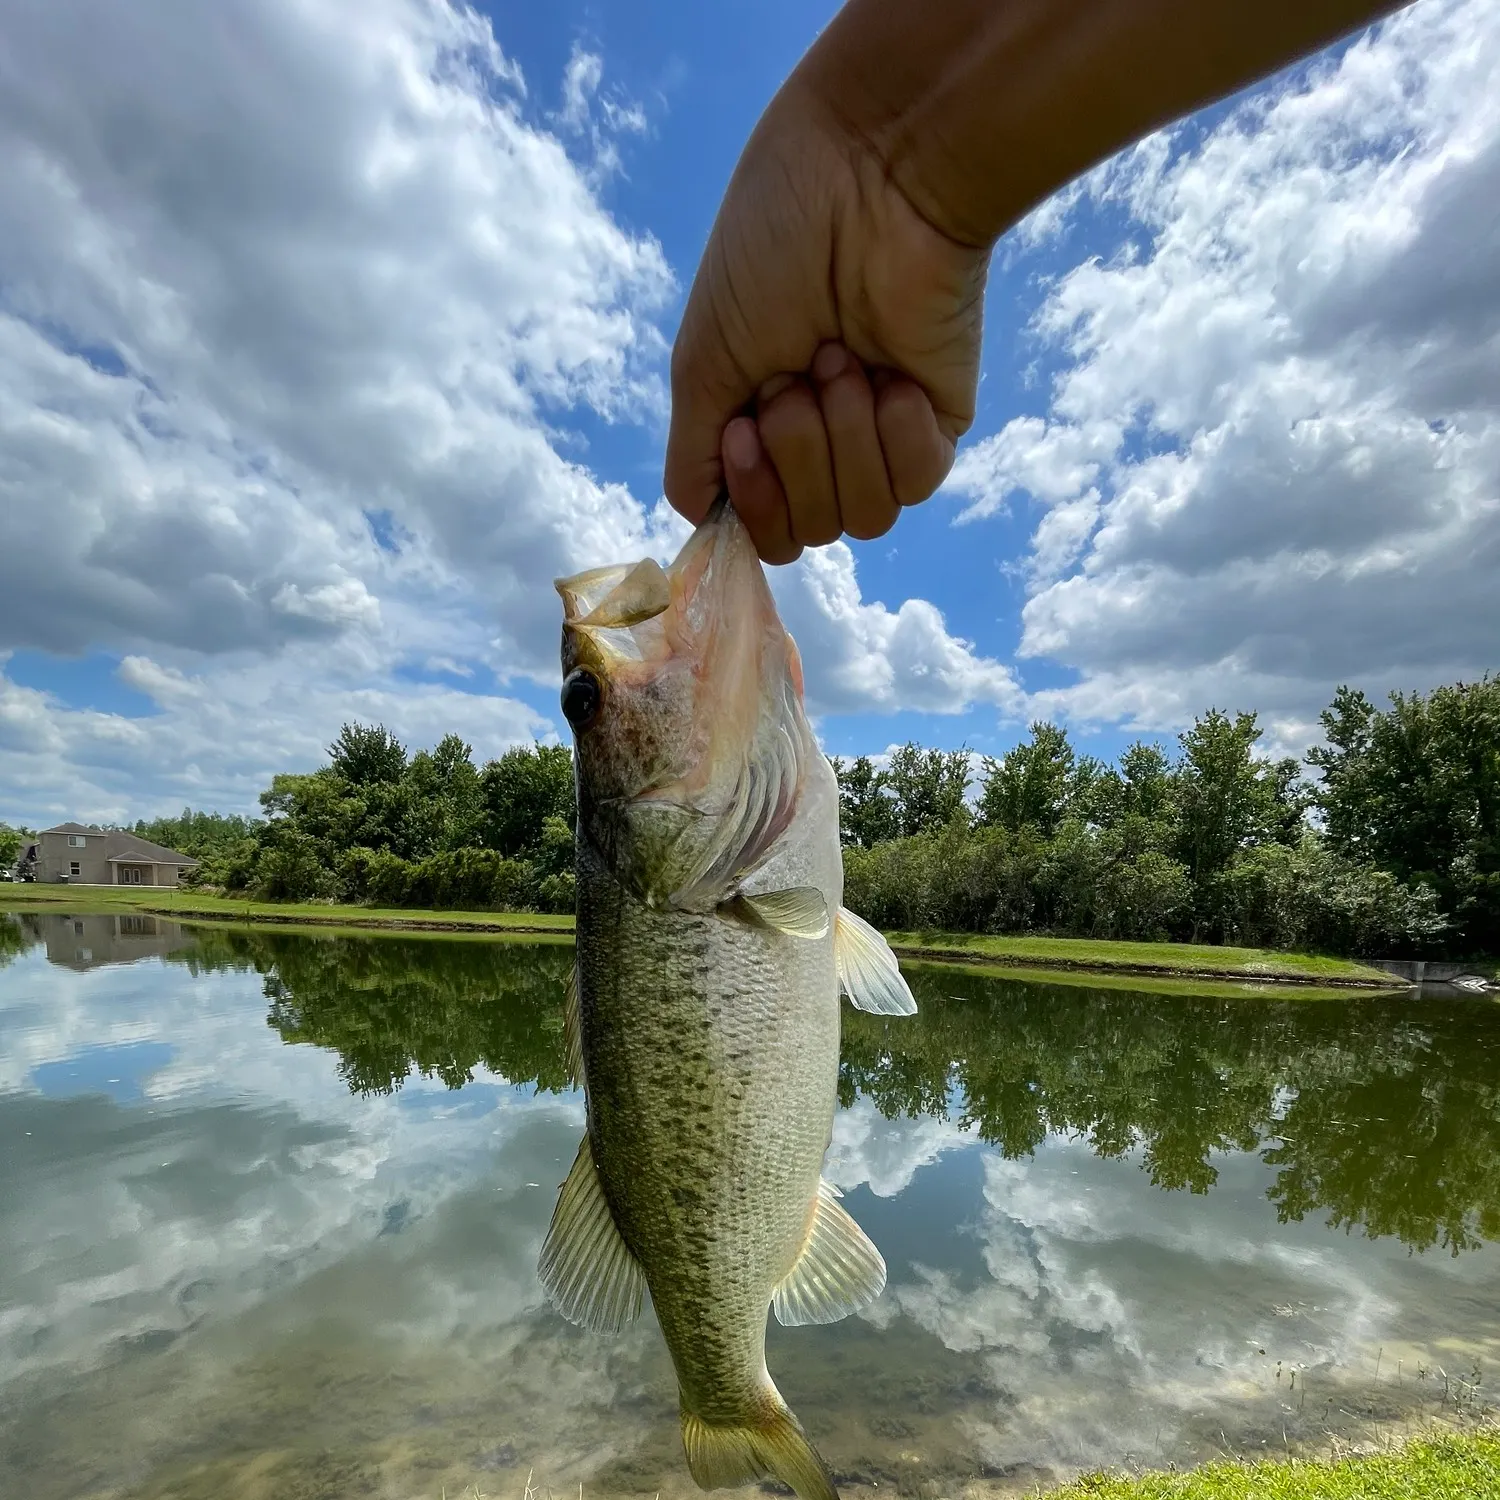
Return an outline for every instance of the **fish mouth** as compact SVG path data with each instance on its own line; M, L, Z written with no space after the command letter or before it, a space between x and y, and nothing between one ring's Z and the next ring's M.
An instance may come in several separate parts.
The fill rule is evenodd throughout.
M581 573L555 583L563 604L563 671L588 668L604 682L606 703L613 696L618 717L579 742L580 792L599 816L599 838L617 871L631 865L656 898L696 910L762 863L795 814L808 756L800 661L780 620L754 541L722 494L667 568L650 559Z

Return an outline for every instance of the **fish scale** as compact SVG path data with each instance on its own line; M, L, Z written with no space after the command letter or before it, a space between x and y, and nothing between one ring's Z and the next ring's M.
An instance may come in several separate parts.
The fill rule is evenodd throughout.
M590 1133L598 1166L621 1234L642 1267L686 1398L704 1419L760 1405L766 1374L764 1355L766 1312L773 1288L789 1273L803 1242L830 1134L836 1096L839 1028L832 939L796 939L711 917L655 913L629 900L586 853L580 863L578 906L579 993Z

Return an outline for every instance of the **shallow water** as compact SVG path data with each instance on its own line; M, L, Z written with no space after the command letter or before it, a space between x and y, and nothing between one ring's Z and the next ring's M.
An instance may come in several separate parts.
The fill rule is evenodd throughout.
M38 1500L113 1497L399 1497L538 1495L696 1495L681 1459L672 1373L651 1316L614 1341L568 1328L546 1307L533 1270L556 1190L576 1147L583 1107L564 1083L560 1005L568 945L192 929L140 916L72 916L0 917L0 1494ZM945 1497L1018 1491L1100 1465L1191 1463L1225 1452L1281 1451L1482 1403L1500 1324L1500 1006L1464 998L1155 995L922 966L909 970L921 1014L888 1022L848 1013L830 1176L889 1261L890 1287L866 1314L829 1328L770 1330L770 1368L847 1491Z

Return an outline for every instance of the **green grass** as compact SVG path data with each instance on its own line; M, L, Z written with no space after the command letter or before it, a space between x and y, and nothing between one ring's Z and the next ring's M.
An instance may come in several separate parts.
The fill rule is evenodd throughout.
M1151 1473L1133 1477L1092 1475L1048 1493L1047 1500L1477 1500L1500 1496L1500 1430L1490 1427L1479 1431L1414 1441L1390 1452L1325 1461L1296 1460L1217 1463L1182 1473Z
M1349 1000L1351 986L1299 981L1294 984L1279 980L1171 974L1165 971L1125 971L1090 968L1030 966L1024 963L975 963L956 956L936 958L904 958L902 967L909 972L927 969L950 973L957 972L1043 985L1117 991L1216 999L1276 998L1302 1001Z
M1255 949L1167 943L1108 942L1085 939L990 935L924 931L886 934L898 954L914 959L949 959L972 965L1100 974L1141 975L1165 978L1223 980L1241 983L1294 982L1324 986L1399 986L1388 974L1349 960ZM572 917L529 913L442 911L233 899L167 888L15 884L0 886L0 907L49 905L81 910L146 910L174 916L350 928L486 933L570 933Z
M1348 959L1249 948L1173 943L1148 943L1083 939L922 931L885 934L897 952L916 956L939 955L1015 966L1088 968L1093 970L1222 977L1249 980L1290 980L1350 984L1391 985L1400 983L1381 971Z
M172 888L55 885L18 883L0 886L0 907L17 908L40 905L63 907L76 911L142 910L185 918L193 916L267 923L311 924L349 928L367 927L527 933L572 933L573 917L531 913L439 911L316 903L284 903L221 897Z

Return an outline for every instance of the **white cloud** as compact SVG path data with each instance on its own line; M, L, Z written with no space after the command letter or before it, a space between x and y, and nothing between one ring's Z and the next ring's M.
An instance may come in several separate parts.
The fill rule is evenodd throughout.
M586 468L577 419L661 425L663 340L655 323L677 286L658 243L621 227L598 197L622 137L646 132L645 112L606 82L603 60L578 48L562 81L560 114L541 112L484 17L440 0L234 0L227 8L64 0L9 14L0 66L0 648L129 657L120 675L160 707L148 720L79 712L11 683L0 683L0 774L11 816L150 811L205 797L253 807L253 791L364 704L423 741L450 727L489 743L542 727L521 704L411 688L407 668L551 681L557 669L555 576L655 547L665 533L629 491ZM864 606L846 553L802 607L810 687L819 703L877 709L996 701L1009 677L949 635L931 605Z
M1203 139L1166 133L1092 174L1072 195L1128 209L1133 236L1111 260L1090 259L1052 283L1035 329L1064 359L1045 417L1021 417L965 453L949 487L969 498L964 518L993 513L1022 491L1046 509L1033 539L1021 653L1077 667L1080 685L1038 696L1040 710L1170 728L1210 705L1262 708L1287 736L1305 732L1341 680L1375 690L1424 686L1493 669L1500 624L1500 162L1500 19L1483 0L1423 0L1300 81L1252 98ZM1058 228L1047 218L1027 230L1039 242Z
M359 653L335 647L286 658L218 660L201 675L188 675L140 654L126 658L117 675L128 685L151 696L161 711L139 718L67 707L47 693L19 686L0 675L0 818L48 822L72 817L108 823L191 806L254 811L272 770L307 771L326 761L326 748L346 719L385 723L410 747L429 747L448 731L464 737L481 760L497 755L511 743L555 735L552 724L516 698L461 692L445 686L370 679Z
M1012 709L1021 702L1021 692L1009 667L977 654L973 644L949 634L942 613L927 600L907 599L894 612L881 603L862 601L850 549L840 543L805 553L796 565L773 576L778 606L807 666L809 708L815 713L877 712L903 708L954 714L978 703Z

